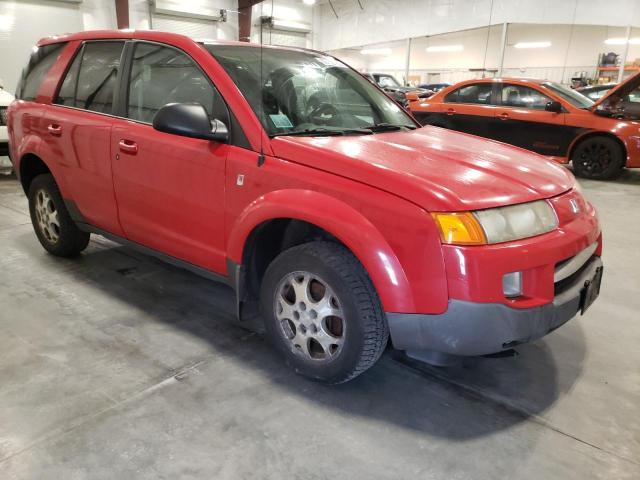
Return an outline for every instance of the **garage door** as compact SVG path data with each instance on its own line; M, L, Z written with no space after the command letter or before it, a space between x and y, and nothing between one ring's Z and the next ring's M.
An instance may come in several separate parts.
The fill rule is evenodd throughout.
M262 36L264 44L285 46L307 48L307 33L299 32L293 32L274 29L265 29Z
M188 36L192 38L201 39L214 39L218 38L218 22L210 20L198 19L155 13L152 16L153 29L159 31L171 32Z

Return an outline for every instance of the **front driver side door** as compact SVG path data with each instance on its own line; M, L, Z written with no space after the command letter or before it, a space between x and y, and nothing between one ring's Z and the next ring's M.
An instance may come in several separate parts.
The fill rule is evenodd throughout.
M495 126L496 132L495 139L545 155L552 156L564 156L571 142L575 136L575 129L565 127L566 117L566 112L545 111L546 105L553 100L541 91L536 88L518 84L505 83L501 85L498 97L499 106L495 110L496 119Z
M115 120L111 135L114 184L120 221L127 239L181 260L218 273L225 272L224 231L225 167L230 145L206 140L183 137L157 131L152 126L153 117L160 108L169 103L201 103L212 119L217 118L229 125L228 110L220 95L207 77L188 55L177 49L165 45L143 42L133 42L129 46L132 50L125 95L127 99L125 118Z

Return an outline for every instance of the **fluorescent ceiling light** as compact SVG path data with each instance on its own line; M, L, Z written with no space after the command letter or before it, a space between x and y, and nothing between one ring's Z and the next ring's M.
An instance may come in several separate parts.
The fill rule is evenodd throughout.
M361 50L360 49L360 53L364 55L390 55L392 52L391 48L366 48Z
M521 49L542 48L546 48L551 46L553 44L549 41L541 41L537 42L519 42L514 45L515 48Z
M316 0L303 0L303 3L307 5L314 5L316 2Z
M618 37L616 38L610 38L605 40L604 43L608 45L625 45L627 42L626 38ZM636 37L634 38L630 38L629 40L629 44L640 44L640 38Z
M438 46L430 46L426 48L427 53L428 52L456 52L461 51L464 49L463 45L442 45Z

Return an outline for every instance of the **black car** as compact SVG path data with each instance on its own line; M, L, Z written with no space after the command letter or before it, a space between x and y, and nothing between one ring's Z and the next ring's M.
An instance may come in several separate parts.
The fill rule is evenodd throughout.
M640 88L637 88L627 95L618 100L616 107L617 111L624 115L624 117L632 120L636 120L640 119ZM596 85L577 88L576 90L591 100L596 101L608 93L617 84L611 83L610 84Z
M405 95L410 92L415 93L421 98L427 98L433 94L433 91L415 87L404 86L393 76L389 74L377 73L369 73L365 74L365 77L385 91L397 102L407 108L408 106L408 101Z

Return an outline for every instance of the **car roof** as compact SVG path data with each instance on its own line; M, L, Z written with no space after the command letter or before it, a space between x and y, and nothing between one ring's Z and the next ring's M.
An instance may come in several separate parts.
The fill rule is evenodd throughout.
M306 52L327 54L310 49L294 47L290 47L263 45L247 42L211 39L196 39L183 35L174 33L150 30L119 29L121 30L98 30L77 32L51 36L40 39L37 43L38 46L73 41L120 39L134 39L155 41L170 44L183 44L187 42L199 43L207 45L219 45L245 47L252 47L261 46L265 48L294 51L306 51Z

